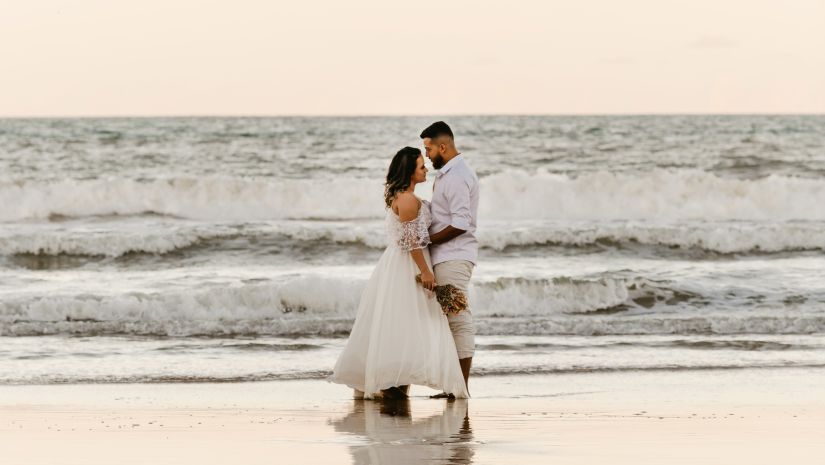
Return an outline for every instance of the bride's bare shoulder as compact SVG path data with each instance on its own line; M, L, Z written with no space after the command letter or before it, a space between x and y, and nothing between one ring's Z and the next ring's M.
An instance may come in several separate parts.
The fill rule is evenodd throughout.
M416 218L421 204L419 200L413 193L399 193L393 204L393 210L398 214L400 221L410 221Z

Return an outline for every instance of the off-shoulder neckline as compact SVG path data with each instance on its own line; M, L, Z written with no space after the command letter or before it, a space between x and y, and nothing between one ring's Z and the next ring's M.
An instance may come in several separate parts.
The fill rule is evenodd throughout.
M420 198L414 194L413 194L415 198L419 201L419 210L417 215L415 219L408 221L413 221L418 218L421 214L424 206L426 202L426 200ZM390 206L389 210L396 219L400 222L400 217Z

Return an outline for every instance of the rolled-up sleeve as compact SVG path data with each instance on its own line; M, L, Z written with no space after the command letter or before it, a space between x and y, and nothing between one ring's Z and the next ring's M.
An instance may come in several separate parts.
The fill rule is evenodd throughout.
M447 182L444 190L444 194L448 204L451 217L450 225L458 229L466 231L470 229L472 218L471 208L470 187L465 180L458 177L452 177L445 180L449 182Z

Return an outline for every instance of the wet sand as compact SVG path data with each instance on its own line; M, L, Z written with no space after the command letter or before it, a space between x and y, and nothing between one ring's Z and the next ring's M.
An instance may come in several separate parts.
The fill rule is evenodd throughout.
M472 380L473 399L452 401L427 399L428 389L413 388L413 398L403 402L353 401L347 388L320 381L292 381L253 383L0 386L0 444L4 464L93 464L343 463L474 463L478 464L525 463L659 463L825 464L825 369L753 369L743 370L637 372L479 377Z

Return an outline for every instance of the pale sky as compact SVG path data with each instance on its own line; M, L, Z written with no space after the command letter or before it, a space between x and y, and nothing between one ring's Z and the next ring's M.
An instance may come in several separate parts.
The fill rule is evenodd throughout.
M0 116L243 115L557 114L716 113L825 113L825 0L498 0L408 0L0 0Z

